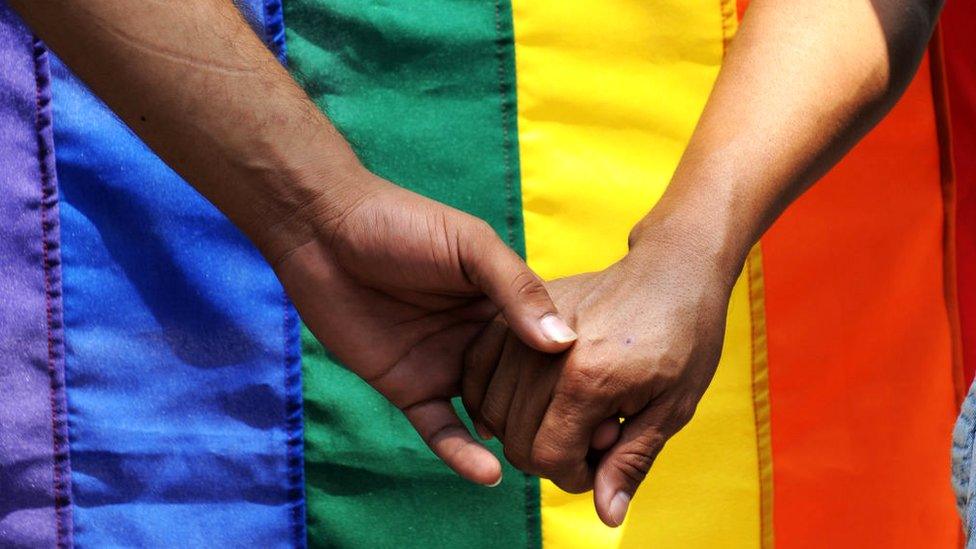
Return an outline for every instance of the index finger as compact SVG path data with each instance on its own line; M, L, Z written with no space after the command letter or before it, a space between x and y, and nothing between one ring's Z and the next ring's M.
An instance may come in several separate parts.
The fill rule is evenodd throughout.
M462 401L469 416L473 421L477 421L484 398L496 367L501 356L508 333L508 326L501 317L497 317L484 328L482 332L470 345L464 353L464 364L461 377L461 391Z
M500 482L502 475L500 462L487 448L475 441L471 434L459 418L450 401L446 399L432 399L406 407L402 411L418 433L435 454L461 477L478 484L494 486Z
M593 487L594 471L588 463L587 457L595 431L607 418L607 414L598 406L593 406L582 401L566 391L557 389L543 418L533 444L531 459L540 475L550 479L562 489L571 493L581 493Z

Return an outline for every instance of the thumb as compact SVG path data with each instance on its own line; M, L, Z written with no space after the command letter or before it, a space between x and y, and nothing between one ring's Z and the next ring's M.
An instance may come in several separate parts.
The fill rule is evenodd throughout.
M665 406L658 406L653 408L648 408L624 423L620 439L604 455L597 467L594 484L594 501L597 513L606 526L616 527L623 523L631 500L637 489L646 476L658 454L670 436L670 432L664 429L666 417Z
M464 240L460 250L462 266L472 283L493 301L513 331L523 343L539 351L550 353L559 353L569 348L577 338L576 332L560 317L544 283L525 263L518 255L504 244L489 227L476 238Z

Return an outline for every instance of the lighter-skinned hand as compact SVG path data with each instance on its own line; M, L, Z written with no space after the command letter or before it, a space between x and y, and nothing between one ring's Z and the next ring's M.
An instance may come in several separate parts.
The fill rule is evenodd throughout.
M603 271L553 281L549 288L561 312L580 337L569 351L556 355L537 352L521 343L500 317L487 327L467 353L461 394L471 417L503 443L506 457L516 467L552 480L562 489L576 493L593 489L597 513L607 525L618 526L624 520L629 502L667 440L689 421L714 373L720 355L732 280L706 258L661 240L648 240L636 245L624 259Z

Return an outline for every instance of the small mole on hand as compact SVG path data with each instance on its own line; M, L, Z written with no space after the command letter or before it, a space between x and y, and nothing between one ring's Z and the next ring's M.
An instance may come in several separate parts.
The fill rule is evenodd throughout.
M624 341L624 345L629 346L633 344L634 342L634 338L630 336L628 336Z

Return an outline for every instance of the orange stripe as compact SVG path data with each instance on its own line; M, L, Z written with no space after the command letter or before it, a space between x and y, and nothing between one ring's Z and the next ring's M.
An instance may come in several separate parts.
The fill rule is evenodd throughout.
M939 146L928 60L893 112L835 169L788 210L763 239L775 490L775 536L782 546L863 547L950 547L957 543L958 524L950 491L948 454L955 406L951 337L943 278L944 215Z

